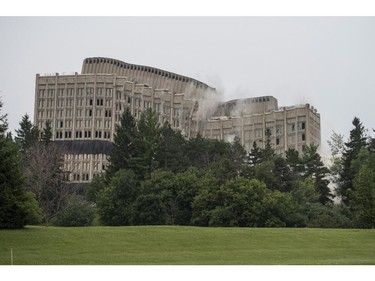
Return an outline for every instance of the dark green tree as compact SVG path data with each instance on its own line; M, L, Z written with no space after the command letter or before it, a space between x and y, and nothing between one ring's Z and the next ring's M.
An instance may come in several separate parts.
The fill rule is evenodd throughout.
M231 147L230 143L226 142L222 140L204 139L200 134L196 134L198 135L194 138L189 139L185 147L186 151L185 152L188 158L191 165L198 168L207 168L221 161L224 157L228 157L230 153L230 147Z
M137 135L138 133L135 120L131 113L130 109L126 108L121 117L119 124L116 124L113 145L112 150L109 157L109 165L106 171L106 175L108 180L118 171L121 169L130 169L130 161L133 157L137 157L139 153L139 149L136 142Z
M161 145L162 141L160 123L159 125L158 117L155 112L151 109L147 109L141 113L140 118L137 123L137 127L138 131L136 135L135 142L138 149L137 153L138 153L137 157L132 157L129 161L129 166L137 175L141 180L149 177L152 171L153 171L159 167L159 157L161 149Z
M186 140L182 135L180 131L173 130L168 122L163 124L161 131L161 135L162 139L161 142L161 146L159 156L159 167L163 169L169 170L175 172L182 172L186 170L190 164L185 152Z
M265 137L266 139L264 149L261 150L261 161L265 161L272 160L274 159L276 155L275 151L272 147L271 139L272 133L270 129L268 127L265 131Z
M304 165L301 158L300 157L299 153L296 149L292 148L288 148L285 153L285 159L289 167L291 172L295 178L295 179L299 178L304 171Z
M97 201L97 197L100 191L106 187L107 183L105 173L103 173L93 177L92 181L89 184L85 192L85 199L89 202L94 203Z
M363 228L374 228L375 226L375 169L367 164L363 164L355 178L354 183L354 190L352 196L352 207L354 211L354 222L356 227Z
M0 228L21 228L28 223L37 222L39 218L40 212L38 205L32 194L26 192L25 187L25 178L22 172L22 164L21 157L19 153L18 147L11 139L6 136L7 124L7 120L6 115L2 115L2 104L0 100Z
M101 222L105 225L110 225L114 226L119 225L132 225L134 220L134 206L139 194L139 182L135 173L131 170L121 169L114 174L108 186L99 191L96 202L98 212Z
M320 195L319 199L320 203L325 204L332 203L333 196L331 193L329 186L329 182L328 178L329 172L329 168L325 167L318 152L317 153L318 146L311 144L303 147L303 155L302 159L305 167L304 177L312 177L315 182L315 187L317 191Z
M46 144L49 144L51 142L52 136L52 132L51 121L49 120L47 120L43 129L42 134L42 142Z
M242 146L240 138L236 136L231 144L231 145L229 153L229 160L233 163L233 167L237 175L240 175L242 172L247 160L247 153L244 147Z
M7 132L8 125L7 118L7 114L2 114L1 112L3 105L3 103L0 98L0 136L5 136L6 130Z
M352 123L354 127L350 132L349 142L345 143L345 148L343 153L342 162L342 170L340 174L340 181L338 189L338 193L341 197L344 203L350 206L350 196L354 181L355 173L351 168L352 161L356 158L362 147L366 147L365 129L359 119L360 118L355 117Z
M262 159L262 153L261 149L260 149L255 141L254 140L252 149L250 150L249 157L249 163L251 166L255 166L261 163Z
M69 199L67 203L59 214L52 220L52 224L56 226L73 227L86 226L90 226L93 222L95 215L94 207L82 198L76 195L72 195Z
M21 152L25 153L25 151L38 141L39 133L38 129L32 123L29 119L29 118L28 114L26 114L22 117L22 121L18 124L20 125L20 129L16 130L17 135L15 138L16 142L18 142L20 146Z

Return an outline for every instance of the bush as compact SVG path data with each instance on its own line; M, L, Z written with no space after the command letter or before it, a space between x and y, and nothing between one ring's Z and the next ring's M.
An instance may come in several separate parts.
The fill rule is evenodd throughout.
M94 219L95 215L95 211L93 206L92 206L86 201L77 196L72 196L68 202L66 206L52 221L52 225L57 226L72 227L83 226L87 226L91 225Z
M319 203L315 203L310 206L308 213L309 221L307 227L326 228L349 228L351 225L350 219L344 214L344 210L342 210L342 207L333 205L323 205Z

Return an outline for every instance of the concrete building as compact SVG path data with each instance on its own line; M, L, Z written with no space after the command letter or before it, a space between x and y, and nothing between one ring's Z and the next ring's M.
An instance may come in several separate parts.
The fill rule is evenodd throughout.
M193 137L200 132L204 137L223 140L231 140L237 135L246 149L250 150L255 140L261 148L265 142L265 129L271 130L274 147L278 153L283 153L287 148L292 147L301 150L304 144L320 144L320 116L314 108L306 105L279 108L276 98L269 96L230 101L217 105L205 101L217 95L215 89L197 80L177 74L151 67L131 64L108 58L86 58L83 63L81 74L60 75L56 74L42 76L37 73L36 78L34 123L41 131L47 120L51 121L53 135L52 140L60 142L66 149L64 169L71 172L70 180L77 183L88 182L97 174L101 173L108 163L107 158L115 130L115 126L125 108L129 107L136 119L144 109L151 108L157 112L161 123L168 121L173 128L181 130L186 137Z

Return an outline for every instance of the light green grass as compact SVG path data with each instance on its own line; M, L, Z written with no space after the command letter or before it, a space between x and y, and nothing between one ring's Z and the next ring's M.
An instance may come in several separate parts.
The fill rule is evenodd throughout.
M10 256L11 249L13 250L14 264L23 265L40 265L44 264L55 265L85 265L112 264L131 265L135 264L146 265L257 265L299 264L308 265L316 264L320 265L345 264L375 264L375 230L314 229L266 228L210 228L163 226L133 226L131 227L94 227L72 228L44 227L29 227L19 230L0 230L0 264L9 265L11 261Z

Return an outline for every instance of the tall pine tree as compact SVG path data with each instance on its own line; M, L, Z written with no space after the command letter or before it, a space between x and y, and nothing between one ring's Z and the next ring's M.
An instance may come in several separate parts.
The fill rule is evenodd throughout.
M38 135L39 133L37 127L35 127L29 119L29 118L28 114L26 114L22 117L22 121L18 124L20 125L20 129L16 130L17 135L15 138L16 142L18 142L20 146L21 151L24 153L34 144L38 141Z
M116 124L113 144L112 145L112 150L109 157L109 165L106 172L107 180L109 180L115 173L121 169L129 169L130 165L129 160L130 162L133 157L137 157L139 153L138 145L136 140L138 132L136 125L136 121L132 115L130 109L126 108L123 113L120 119L120 123Z
M345 148L343 153L342 162L342 170L340 174L340 181L338 189L338 193L342 198L343 202L347 205L350 206L351 197L350 199L351 190L353 190L353 184L355 173L351 168L352 161L356 158L362 147L366 147L366 142L365 131L364 127L360 121L359 118L355 117L352 123L354 127L350 132L350 136L349 141L345 144Z

